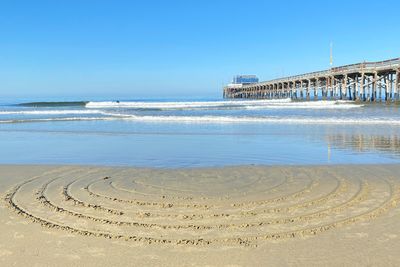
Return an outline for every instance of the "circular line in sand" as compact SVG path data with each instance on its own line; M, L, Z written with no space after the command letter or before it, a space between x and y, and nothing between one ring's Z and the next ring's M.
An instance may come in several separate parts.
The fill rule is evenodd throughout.
M103 202L89 203L97 198L90 194L85 193L85 189L90 189L90 185L111 171L91 169L83 171L79 169L63 168L31 178L15 187L5 198L8 206L19 214L45 227L65 230L77 234L153 243L189 245L208 245L215 244L238 245L257 245L266 240L276 240L316 235L326 231L365 220L371 220L396 206L400 198L400 189L395 183L384 178L376 179L368 178L352 179L327 171L325 179L308 179L299 180L302 187L280 197L246 202L246 205L231 205L235 198L225 200L225 205L216 206L211 203L204 209L197 203L188 199L185 204L169 206L169 202L149 202L144 205L151 215L135 217L135 214L140 214L140 210L131 209L136 205L127 205L118 198L109 197L109 208L104 206ZM280 209L272 219L267 214L269 210ZM218 216L225 213L213 213L222 207L226 209L225 216ZM255 186L254 193L256 199L265 192L257 191ZM185 220L177 215L182 212L186 217L194 216ZM275 200L284 206L271 207ZM291 172L301 172L301 169L291 168ZM103 186L103 191L111 190L109 186ZM244 210L250 203L252 210ZM80 199L73 195L80 192ZM159 218L153 214L165 215ZM287 187L294 187L289 182ZM266 209L258 209L264 205ZM121 207L123 203L126 208Z

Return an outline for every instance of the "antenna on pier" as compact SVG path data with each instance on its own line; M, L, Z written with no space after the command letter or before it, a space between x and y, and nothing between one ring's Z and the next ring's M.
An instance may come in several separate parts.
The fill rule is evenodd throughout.
M330 45L330 66L333 67L333 42L331 42Z

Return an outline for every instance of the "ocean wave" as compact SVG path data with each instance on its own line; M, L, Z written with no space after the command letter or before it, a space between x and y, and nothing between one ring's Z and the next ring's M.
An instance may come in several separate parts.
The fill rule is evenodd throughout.
M250 110L263 109L350 109L363 107L365 105L359 104L355 104L354 102L348 101L316 101L314 102L300 102L280 103L276 103L268 105L262 105L246 106L245 108Z
M372 118L368 119L360 118L320 118L282 117L245 117L223 116L141 116L131 115L129 116L124 116L123 119L132 121L155 122L191 123L229 123L227 124L236 123L261 123L284 124L304 124L327 125L331 124L336 125L393 125L400 126L400 120L396 120L384 118Z
M337 118L333 117L323 118L288 117L260 117L210 116L142 116L111 113L110 112L109 117L78 117L56 118L30 119L22 119L0 120L0 123L4 124L9 123L23 123L46 122L69 121L102 121L113 120L156 123L180 123L203 124L226 124L249 123L282 124L316 125L381 125L400 126L400 120L384 118Z
M248 100L214 101L207 101L173 102L115 102L108 101L106 102L88 102L86 105L87 108L126 108L149 109L172 109L195 108L220 107L233 106L240 106L261 105L265 105L277 103L290 103L292 99L279 99L277 100Z
M87 101L69 101L64 102L29 102L25 103L17 104L17 106L32 107L71 107L75 106L79 107L83 107L89 102Z
M133 109L157 109L161 110L176 109L219 109L217 108L226 109L232 108L245 109L348 109L361 107L364 105L358 105L351 101L311 101L307 102L293 101L290 99L279 99L275 100L251 100L209 101L187 102L88 102L85 107L90 109L95 108L107 109L114 108L122 109L126 108Z
M16 119L4 120L0 120L0 124L4 124L31 123L50 122L74 121L91 121L110 120L114 120L119 118L101 117L65 117L63 118L49 118L29 119Z
M100 114L103 112L99 110L30 110L28 111L0 111L0 115L70 115L89 114Z

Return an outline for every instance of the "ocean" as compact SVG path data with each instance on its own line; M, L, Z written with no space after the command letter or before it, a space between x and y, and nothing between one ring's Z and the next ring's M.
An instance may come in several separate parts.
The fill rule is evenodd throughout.
M347 101L313 101L295 102L289 99L271 100L230 100L216 99L198 100L194 99L180 100L123 100L97 101L88 99L75 101L58 101L50 100L38 101L3 99L0 103L0 164L66 164L178 168L207 167L241 165L319 165L342 164L400 163L400 109L398 105L372 104L358 104Z

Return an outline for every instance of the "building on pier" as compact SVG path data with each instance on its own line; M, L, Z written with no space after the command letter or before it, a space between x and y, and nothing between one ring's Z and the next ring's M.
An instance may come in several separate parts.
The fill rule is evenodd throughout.
M251 84L258 83L259 81L258 77L255 75L237 75L233 77L232 84L250 85Z
M264 82L244 83L235 83L224 87L223 94L225 98L275 99L278 98L289 98L301 100L310 100L329 99L336 100L341 99L359 101L368 101L372 102L381 101L398 101L400 89L400 58L377 62L366 62L338 67L335 67L328 70L320 71L276 79Z

